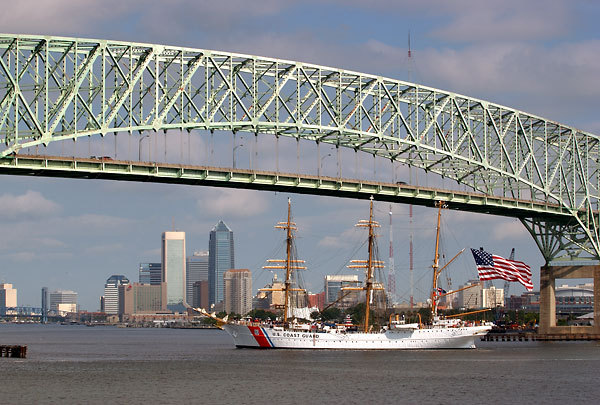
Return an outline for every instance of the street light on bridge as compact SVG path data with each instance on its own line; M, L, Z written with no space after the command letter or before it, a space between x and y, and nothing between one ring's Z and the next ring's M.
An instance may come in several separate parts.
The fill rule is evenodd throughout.
M245 145L241 144L234 147L232 153L232 161L233 169L237 168L236 167L236 160L235 153L236 149L237 149L244 146Z
M321 171L323 160L328 157L331 156L331 153L326 154L328 155L323 156L320 160L318 168L318 177L321 177Z
M150 137L150 135L148 134L144 134L146 135L141 136L138 142L139 147L138 150L138 161L141 161L141 143L144 138Z

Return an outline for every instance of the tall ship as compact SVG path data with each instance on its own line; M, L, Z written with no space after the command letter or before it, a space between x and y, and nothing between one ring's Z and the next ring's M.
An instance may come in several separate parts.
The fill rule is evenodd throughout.
M475 349L475 339L487 333L492 328L489 324L473 325L456 318L443 318L438 315L438 301L442 294L438 293L437 283L440 273L438 258L440 221L442 205L439 205L435 256L433 268L433 287L431 296L432 310L432 322L425 324L421 322L407 323L397 315L390 315L386 322L374 323L370 317L376 297L382 295L383 285L375 280L376 269L383 267L383 263L376 258L376 236L374 230L379 226L373 215L373 200L371 196L369 220L361 220L356 226L368 229L368 256L366 260L355 260L347 267L364 269L365 275L362 286L342 288L346 290L357 290L364 294L365 313L361 324L356 328L348 317L343 324L328 324L321 322L309 322L294 315L299 296L306 296L305 291L298 283L297 271L304 268L304 261L297 259L294 241L294 233L297 228L291 217L291 203L288 199L288 208L287 221L278 223L276 227L286 231L286 259L270 260L270 265L265 267L271 269L281 269L285 271L285 280L282 287L276 290L283 293L284 303L281 321L259 322L248 320L231 321L219 318L200 309L202 313L215 319L218 326L230 334L237 348L286 349L326 349L371 350L432 349Z

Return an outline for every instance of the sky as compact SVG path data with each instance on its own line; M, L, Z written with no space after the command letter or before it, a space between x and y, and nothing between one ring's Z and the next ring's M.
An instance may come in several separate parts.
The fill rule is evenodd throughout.
M494 102L599 134L600 66L600 4L589 1L504 1L382 0L258 1L150 0L35 0L3 1L0 28L4 33L53 35L165 44L281 58L342 68L414 82ZM139 262L160 261L161 232L174 229L185 231L188 254L208 248L208 234L221 218L234 231L236 267L251 269L255 289L264 286L273 276L261 268L267 259L284 255L283 234L272 227L285 217L288 197L292 198L294 218L298 225L298 255L307 261L306 282L309 291L320 292L325 274L352 274L345 266L349 260L364 257L364 236L353 224L368 217L368 202L346 199L230 189L127 182L1 176L0 215L4 232L0 233L0 282L12 283L18 290L18 305L40 306L41 287L78 291L81 309L97 310L106 278L120 273L137 282ZM235 139L225 133L216 140L213 154L209 153L207 134L194 133L187 139L171 132L164 160L228 166L232 163L231 145L236 142L237 167L249 167L251 155L258 156L261 168L315 173L320 163L324 174L334 175L340 169L349 175L387 180L409 176L403 168L392 175L392 167L343 151L339 159L335 150L320 150L321 162L317 162L315 145L302 145L298 161L296 146L282 139L276 156L274 137ZM448 210L443 217L443 254L449 259L462 248L483 246L490 252L507 257L514 246L517 257L533 267L535 289L539 288L539 268L544 262L532 238L517 220ZM406 205L392 205L397 300L407 302L410 292L408 269L408 239L412 232L415 246L414 299L423 300L430 289L436 213L433 209L415 207L411 226ZM462 254L447 272L454 288L477 275L471 255ZM387 262L390 204L376 203L376 218L382 223L378 248ZM118 136L119 153L136 156L140 143ZM100 156L113 147L107 141L92 140L87 148ZM438 181L415 171L409 180L431 185ZM410 30L413 59L407 58L407 38ZM155 137L140 144L143 155L150 143L159 141ZM513 283L510 294L520 294L525 289Z

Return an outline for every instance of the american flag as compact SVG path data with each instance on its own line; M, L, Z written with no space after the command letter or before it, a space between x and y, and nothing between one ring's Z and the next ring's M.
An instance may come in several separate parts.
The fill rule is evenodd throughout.
M533 286L531 278L532 274L529 266L522 262L514 260L505 259L499 256L494 255L482 250L471 249L478 271L479 279L483 281L487 280L500 279L512 282L519 282L529 291L533 290Z

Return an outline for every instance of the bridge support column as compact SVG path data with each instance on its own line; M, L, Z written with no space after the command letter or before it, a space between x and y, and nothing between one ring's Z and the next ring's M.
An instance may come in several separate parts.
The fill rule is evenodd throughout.
M551 267L543 266L540 270L540 315L539 328L538 330L540 334L548 334L550 329L556 326L556 314L555 291L555 279L552 275Z
M592 335L600 335L600 265L589 265L587 266L543 266L540 270L540 318L538 335L574 335L576 334L582 338ZM592 278L594 286L594 326L556 326L555 279L562 279L585 278Z

